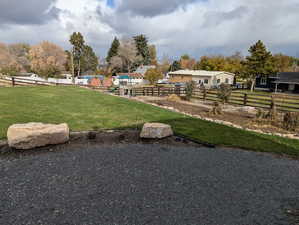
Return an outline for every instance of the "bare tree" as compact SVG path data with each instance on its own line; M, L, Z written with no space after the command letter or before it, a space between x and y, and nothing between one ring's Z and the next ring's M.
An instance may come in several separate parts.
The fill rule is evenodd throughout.
M133 64L141 60L141 56L137 56L137 49L134 41L132 40L122 40L120 43L119 49L118 51L118 55L113 57L111 60L111 65L113 68L118 67L116 68L122 67L123 70L127 70L130 74Z
M21 70L21 66L20 65L16 60L14 56L10 54L8 46L6 44L0 43L0 71L2 74L9 75L15 75L15 73Z
M65 65L67 57L67 56L64 50L60 47L54 44L47 41L45 41L33 47L30 49L29 54L31 61L31 69L37 73L45 77L52 77L57 75L62 71L65 69Z

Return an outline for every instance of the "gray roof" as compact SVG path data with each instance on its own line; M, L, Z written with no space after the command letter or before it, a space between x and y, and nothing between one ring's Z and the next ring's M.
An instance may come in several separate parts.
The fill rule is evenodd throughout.
M278 78L276 83L298 83L299 85L299 72L280 72L282 73L278 73Z
M157 67L153 65L149 65L151 66L140 66L136 69L137 70L133 72L135 73L139 73L145 75L145 73L146 73L148 69L154 69Z

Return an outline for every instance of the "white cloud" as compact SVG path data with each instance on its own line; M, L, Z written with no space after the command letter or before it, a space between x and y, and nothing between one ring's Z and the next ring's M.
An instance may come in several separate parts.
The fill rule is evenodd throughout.
M169 4L173 3L174 7L169 10L159 9L163 7L164 1L156 1L149 7L144 1L126 0L117 0L115 8L111 8L106 5L106 0L58 0L55 5L59 12L59 18L37 25L31 24L25 25L17 24L1 27L6 31L0 33L0 41L9 42L25 41L30 43L45 40L49 40L68 48L68 37L74 31L81 31L89 44L103 57L115 35L119 37L128 37L142 33L147 35L151 41L157 45L160 55L167 54L171 56L178 56L184 53L188 53L198 57L203 54L230 54L238 50L246 52L250 45L259 39L263 40L270 49L276 52L281 52L293 55L299 54L299 41L297 27L299 4L298 0L266 0L262 1L258 0L210 0L206 1L198 0L183 1L171 0L165 1Z

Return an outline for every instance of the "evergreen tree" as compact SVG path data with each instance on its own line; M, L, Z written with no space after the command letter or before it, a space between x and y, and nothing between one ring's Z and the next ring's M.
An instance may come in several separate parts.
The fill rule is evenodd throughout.
M81 59L81 71L84 72L91 71L95 72L97 69L99 62L98 63L98 58L92 48L91 46L85 45L83 51L83 53Z
M106 60L110 65L111 61L111 58L118 55L118 52L120 44L119 39L118 41L117 37L115 37L112 43L107 55Z
M146 36L142 35L137 35L139 36L135 36L134 38L137 49L137 56L141 56L142 57L142 61L139 63L145 65L149 65L151 61L149 48L148 44L148 40Z
M181 68L180 62L178 61L174 61L171 66L170 65L169 71L173 72L174 71L180 70Z
M247 78L251 83L251 92L252 90L253 92L255 84L257 75L258 76L267 76L272 74L277 71L276 70L274 64L274 60L272 55L271 52L267 51L266 47L265 46L261 40L259 40L256 44L250 47L249 51L250 55L246 57L246 59L244 63L243 62L244 68L244 72L245 78Z
M72 57L71 62L72 60L72 65L73 75L77 74L79 76L81 72L80 70L81 66L81 59L84 49L84 44L85 42L83 37L81 33L79 32L75 32L71 35L70 40L71 45L72 43Z

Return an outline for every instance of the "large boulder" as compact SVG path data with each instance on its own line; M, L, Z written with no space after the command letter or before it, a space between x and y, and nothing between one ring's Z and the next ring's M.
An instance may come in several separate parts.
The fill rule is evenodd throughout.
M156 139L160 139L174 135L173 134L173 132L171 126L166 124L160 123L147 123L145 124L144 125L142 131L140 135L141 138Z
M26 124L16 124L9 127L7 134L8 142L9 146L16 149L20 149L25 150L48 145L61 144L67 142L69 139L69 128L67 124L62 124L56 125L52 124L34 123L28 123Z

